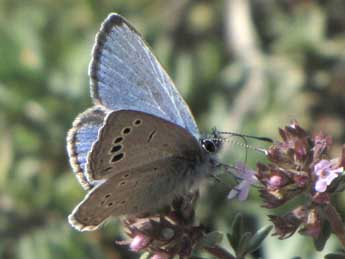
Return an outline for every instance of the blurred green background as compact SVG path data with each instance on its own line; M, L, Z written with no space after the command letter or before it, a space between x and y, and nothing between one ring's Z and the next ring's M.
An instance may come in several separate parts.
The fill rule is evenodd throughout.
M115 245L114 240L123 238L116 220L93 233L79 233L68 225L66 217L85 194L69 168L65 145L65 135L76 115L91 106L87 70L95 34L108 13L115 11L123 15L141 32L173 79L190 106L202 131L207 133L215 126L220 129L277 138L277 129L296 119L309 131L323 130L334 137L336 155L345 139L345 0L242 0L212 1L182 0L170 1L126 0L88 0L62 1L34 0L29 1L11 0L0 0L0 258L46 259L57 258L138 258L135 254L128 253L126 248ZM209 184L203 191L198 207L198 216L201 222L212 229L226 232L235 211L245 213L248 228L257 228L268 223L266 218L267 210L260 208L260 200L254 190L247 202L226 201L227 190L222 185ZM337 250L341 246L334 238L330 239L323 252L315 253L310 239L297 235L292 238L282 241L270 236L253 258L292 258L295 254L307 258L322 258L325 253ZM230 163L244 159L245 150L237 146L227 145L222 156L224 161ZM249 151L249 164L253 166L263 156ZM339 197L338 203L345 216L345 197ZM255 146L265 145L256 141Z

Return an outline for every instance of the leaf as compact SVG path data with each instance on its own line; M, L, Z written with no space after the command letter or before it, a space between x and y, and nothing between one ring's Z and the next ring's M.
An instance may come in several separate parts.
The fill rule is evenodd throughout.
M231 226L231 234L228 234L227 237L228 239L230 244L235 251L237 251L240 241L240 236L241 238L243 231L244 233L244 227L243 218L241 214L239 213L237 213L232 221Z
M268 225L270 226L263 227L258 230L251 238L248 243L246 250L246 253L251 253L258 249L262 242L267 236L271 231L273 227L272 225Z
M248 245L249 240L252 238L253 234L249 232L246 232L241 236L237 250L235 250L236 254L238 258L242 258L246 255L247 251L247 249L246 249Z
M221 242L223 238L223 234L219 232L215 231L209 233L200 240L198 244L199 245L203 247L207 246L212 247Z
M150 257L150 253L148 252L143 253L140 257L140 259L148 259Z
M204 248L208 253L213 255L214 257L214 258L231 259L236 259L232 254L223 248L219 246L215 246L211 247L206 247ZM238 257L237 259L239 259Z
M305 204L308 198L305 194L306 193L301 193L292 198L285 203L276 208L271 209L272 214L279 215L284 215L288 213L297 207L301 206L301 205Z
M322 225L321 231L319 236L315 239L312 241L314 241L314 245L317 251L322 251L326 243L330 236L331 232L331 230L329 222L325 221L324 221Z
M344 247L345 245L345 228L344 228L342 219L335 207L330 204L329 204L325 206L324 211L326 217L331 227L331 231L336 235Z
M345 253L340 252L338 253L332 253L325 255L325 259L344 259L345 257Z

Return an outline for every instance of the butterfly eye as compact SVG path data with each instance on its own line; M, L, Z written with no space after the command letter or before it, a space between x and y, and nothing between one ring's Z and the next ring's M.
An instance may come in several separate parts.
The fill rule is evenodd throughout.
M210 140L202 140L201 143L202 147L208 152L210 153L214 153L216 150L216 146L214 142Z

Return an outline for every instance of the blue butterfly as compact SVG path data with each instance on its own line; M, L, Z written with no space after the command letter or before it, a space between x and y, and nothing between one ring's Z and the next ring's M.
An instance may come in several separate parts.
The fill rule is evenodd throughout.
M215 138L201 138L195 121L187 105L178 92L170 78L149 49L138 32L121 16L113 13L108 16L97 35L89 70L91 85L91 94L94 106L77 116L67 137L68 151L71 165L80 183L88 192L84 199L73 211L69 217L70 224L80 231L97 229L110 216L135 215L152 212L171 203L176 197L180 197L198 187L200 181L215 170L217 162L215 156L221 145Z

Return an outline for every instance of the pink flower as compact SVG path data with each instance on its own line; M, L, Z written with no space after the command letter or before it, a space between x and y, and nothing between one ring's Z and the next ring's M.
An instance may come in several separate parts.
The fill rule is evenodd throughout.
M314 167L314 173L317 177L317 179L315 183L315 190L318 192L325 192L327 188L332 182L332 181L336 178L342 173L343 173L344 169L345 168L341 167L333 169L334 165L332 161L326 160L320 160Z
M268 183L269 185L273 187L279 187L283 185L284 181L284 180L283 176L279 175L273 175L269 178Z
M138 252L144 248L151 242L151 238L141 233L139 233L133 238L130 244L130 249L135 252Z
M248 168L242 163L238 163L235 168L234 175L242 180L237 186L232 189L228 195L228 199L232 199L236 197L241 201L246 200L248 196L250 187L254 184L257 183L257 179L255 175L255 171Z

